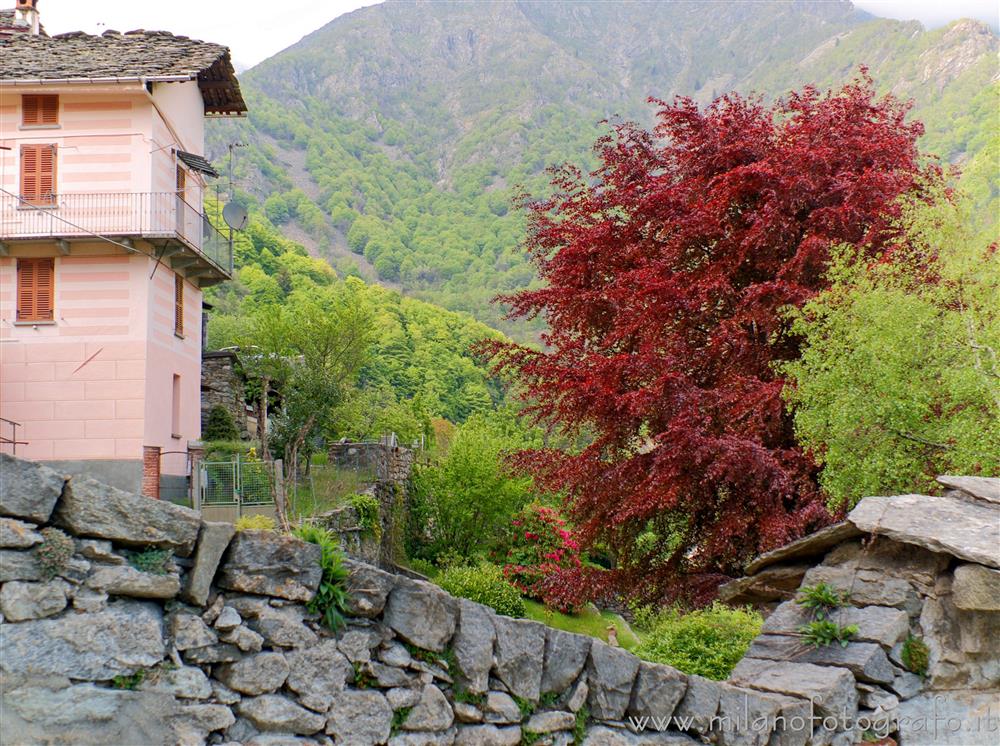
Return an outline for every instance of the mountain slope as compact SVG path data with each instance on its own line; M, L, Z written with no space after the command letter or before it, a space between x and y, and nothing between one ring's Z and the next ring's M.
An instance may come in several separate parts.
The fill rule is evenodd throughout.
M224 124L211 131L211 154L220 155L235 138L251 143L237 169L241 187L272 221L337 268L473 315L520 337L532 329L503 323L491 297L532 283L533 272L518 248L524 217L509 210L510 199L521 186L530 193L545 191L545 166L567 160L587 166L601 119L617 115L648 121L652 110L645 98L689 95L703 103L729 89L775 96L806 83L833 85L853 76L860 64L868 65L880 88L915 99L914 116L926 120L925 148L959 164L981 153L996 119L997 37L982 24L965 20L927 33L918 24L874 19L844 2L744 3L626 3L495 0L488 2L390 2L343 16L241 76L252 113L248 125Z

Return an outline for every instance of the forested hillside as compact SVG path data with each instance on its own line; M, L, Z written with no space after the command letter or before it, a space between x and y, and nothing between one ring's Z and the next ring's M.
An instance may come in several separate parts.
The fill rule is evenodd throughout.
M246 231L235 236L234 259L238 269L234 280L209 291L207 298L214 305L209 315L208 346L213 349L239 344L251 350L257 344L246 345L255 316L274 316L283 306L310 316L325 311L332 293L342 296L351 307L364 310L370 342L355 380L342 382L344 403L333 418L334 436L370 437L393 431L412 440L428 428L432 417L460 423L476 412L492 409L503 397L498 383L488 378L484 365L473 359L470 347L479 340L503 336L469 316L444 309L356 279L338 277L325 261L308 256L303 247L281 236L264 217L254 217Z
M568 159L587 168L601 119L617 114L647 122L652 111L645 98L688 95L703 103L726 90L759 91L770 97L812 81L822 86L843 81L867 64L879 89L916 99L912 115L928 124L922 147L951 163L964 163L982 153L987 133L997 125L996 37L984 24L963 20L930 32L916 24L873 18L844 2L712 4L681 3L497 2L385 3L344 15L241 76L252 113L248 123L220 123L211 129L211 154L224 165L227 143L244 140L237 165L239 188L283 232L338 269L475 316L519 336L542 321L505 324L490 300L496 294L530 285L535 274L520 249L524 217L509 207L519 187L535 195L546 189L545 167ZM973 186L981 205L997 197L997 185L983 169Z

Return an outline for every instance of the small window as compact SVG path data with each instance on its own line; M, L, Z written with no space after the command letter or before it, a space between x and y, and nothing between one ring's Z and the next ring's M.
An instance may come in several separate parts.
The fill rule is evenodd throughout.
M31 94L22 96L22 126L49 126L58 124L59 100L58 95L51 95Z
M174 299L175 321L174 332L176 336L183 337L184 331L184 283L183 278L180 274L175 274L175 288Z
M53 321L54 317L54 258L18 258L17 263L17 298L16 321L23 322Z
M180 429L181 407L181 379L180 375L174 374L172 378L171 423L171 436L176 439L181 437Z
M22 145L20 151L20 188L22 200L33 206L54 206L56 202L56 146L52 144L42 144L38 145Z

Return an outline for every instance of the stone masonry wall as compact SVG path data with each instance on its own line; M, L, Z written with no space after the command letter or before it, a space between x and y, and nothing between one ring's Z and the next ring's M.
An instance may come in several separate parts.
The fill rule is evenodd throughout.
M237 359L235 353L227 352L208 352L203 354L202 362L201 397L201 421L206 422L210 411L217 405L223 406L232 416L238 432L244 439L249 437L244 386L244 381L235 369Z
M45 467L0 455L0 663L4 744L245 744L249 746L300 744L482 745L523 744L618 746L646 744L846 745L861 742L861 732L851 724L817 724L808 714L854 715L869 680L881 688L899 675L885 658L911 617L907 607L887 609L902 615L864 633L874 650L868 660L803 663L779 685L766 656L745 659L762 670L737 669L731 682L713 682L642 660L598 640L499 615L480 605L450 596L435 586L349 560L350 609L346 625L331 633L307 607L320 582L319 547L269 531L234 532L231 525L204 523L194 511L75 478L68 481ZM134 553L153 547L169 550L162 572L146 572ZM71 537L61 543L52 526Z

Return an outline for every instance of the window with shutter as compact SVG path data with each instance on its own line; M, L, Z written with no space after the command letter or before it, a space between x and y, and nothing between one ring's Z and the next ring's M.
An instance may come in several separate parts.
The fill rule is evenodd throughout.
M39 206L54 206L56 189L56 146L51 143L41 145L22 145L20 152L21 157L20 168L20 184L21 198L30 205Z
M184 332L184 294L183 279L181 275L175 273L175 326L174 331L177 336L182 337Z
M58 95L27 94L22 96L22 126L49 126L58 124L59 102Z
M16 320L24 322L53 321L54 317L54 258L18 258L17 263L17 301Z

